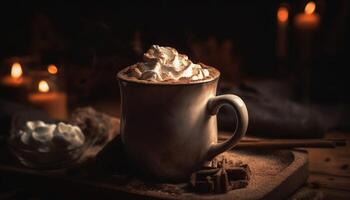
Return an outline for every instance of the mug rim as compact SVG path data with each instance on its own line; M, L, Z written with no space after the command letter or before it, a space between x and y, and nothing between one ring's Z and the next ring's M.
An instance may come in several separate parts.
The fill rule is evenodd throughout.
M124 81L132 83L148 85L193 85L198 84L211 82L216 80L219 79L220 75L221 74L219 70L213 67L210 68L212 68L217 72L213 78L208 79L204 79L196 81L182 82L175 82L177 81L171 82L153 82L145 80L140 80L135 78L131 80L131 79L125 79L122 73L126 71L129 68L127 67L118 72L117 75L117 79L121 81Z

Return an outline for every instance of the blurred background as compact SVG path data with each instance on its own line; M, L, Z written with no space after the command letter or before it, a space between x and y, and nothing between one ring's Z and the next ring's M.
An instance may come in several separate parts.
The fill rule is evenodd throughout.
M222 72L220 89L224 88L229 89L247 83L264 88L263 96L282 97L302 105L321 105L343 111L348 111L349 97L348 87L350 82L347 71L349 65L350 29L349 17L350 2L346 0L333 1L327 0L306 1L302 0L284 1L262 1L253 3L244 1L227 2L214 0L197 2L163 0L139 2L134 0L111 2L98 1L74 3L62 1L22 1L16 0L1 4L0 12L0 22L1 26L0 49L1 77L5 78L10 73L14 63L19 64L23 71L21 84L25 83L27 76L31 83L25 90L29 93L35 93L41 80L47 80L49 90L63 92L69 109L102 101L118 101L119 91L115 76L119 70L141 60L143 53L153 44L175 47L181 53L187 54L192 60L216 67ZM8 88L4 79L0 98L8 99L13 90ZM11 101L26 93L22 89ZM40 96L38 101L34 98L29 103L40 104ZM50 72L43 75L40 71Z

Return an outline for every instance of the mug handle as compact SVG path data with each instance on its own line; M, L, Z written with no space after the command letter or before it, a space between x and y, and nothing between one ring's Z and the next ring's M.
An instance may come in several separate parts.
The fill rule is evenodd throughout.
M231 105L234 109L236 114L237 120L236 128L232 136L224 142L220 143L212 144L209 150L207 155L207 159L210 160L219 154L234 147L245 134L248 126L248 112L245 104L241 98L235 95L229 94L225 94L227 95L222 95L214 97L208 100L207 109L210 115L216 115L221 107L225 104Z

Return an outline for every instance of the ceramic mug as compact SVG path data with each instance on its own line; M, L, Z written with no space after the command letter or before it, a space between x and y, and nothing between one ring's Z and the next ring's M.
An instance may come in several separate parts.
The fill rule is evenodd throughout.
M173 180L177 179L188 178L191 173L203 166L206 161L210 160L219 154L235 146L245 133L248 125L248 114L246 106L240 97L231 94L216 96L217 86L220 74L217 70L216 76L211 79L187 83L181 82L175 82L171 83L163 82L154 82L134 80L125 77L123 70L117 74L121 95L121 135L124 149L129 160L131 161L132 165L142 172L155 178ZM238 123L234 132L231 137L224 142L220 143L217 142L217 119L216 115L221 106L225 104L231 105L235 110Z

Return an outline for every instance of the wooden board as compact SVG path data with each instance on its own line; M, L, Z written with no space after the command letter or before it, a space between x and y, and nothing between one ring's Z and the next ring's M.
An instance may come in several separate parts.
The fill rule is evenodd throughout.
M239 200L250 199L283 199L288 197L302 185L307 180L308 174L308 158L306 153L302 151L296 151L282 150L280 151L266 151L262 152L250 151L243 151L227 152L227 155L251 166L252 176L249 185L245 188L231 191L225 194L197 194L186 192L171 192L160 189L148 190L130 187L129 183L124 185L116 182L112 177L101 177L77 176L65 174L65 175L48 172L38 171L4 164L0 165L1 174L9 179L5 180L36 194L42 193L52 195L56 197L69 198L99 199L110 198L133 199L190 199L194 200L199 199L235 199ZM173 187L181 187L181 185L167 184Z

